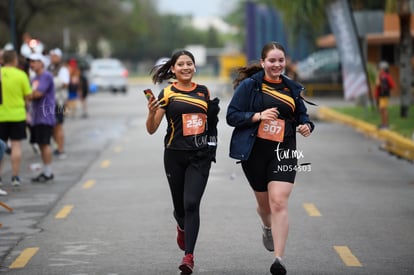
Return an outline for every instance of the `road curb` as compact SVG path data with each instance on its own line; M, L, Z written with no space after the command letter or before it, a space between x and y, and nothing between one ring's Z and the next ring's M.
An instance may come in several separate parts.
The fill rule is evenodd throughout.
M383 141L381 148L397 156L405 159L412 162L414 161L414 141L413 141L387 129L378 129L378 127L372 124L366 122L341 113L333 110L328 107L323 106L318 109L317 113L317 117L322 120L331 121L342 123L348 125L352 127L358 131L363 133L373 138L378 140Z

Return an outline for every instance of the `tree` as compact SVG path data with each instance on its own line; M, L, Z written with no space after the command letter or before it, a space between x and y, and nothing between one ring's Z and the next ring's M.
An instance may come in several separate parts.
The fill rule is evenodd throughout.
M289 36L292 42L296 41L297 34L302 32L305 28L308 39L315 41L318 36L322 34L325 28L327 20L325 12L325 7L327 0L298 1L296 0L287 1L281 0L265 0L264 2L273 6L283 13L282 14L287 26L288 26Z
M88 46L88 52L96 57L100 56L97 47L98 41L104 39L110 43L113 55L123 59L140 60L144 59L154 60L160 56L169 55L174 49L183 47L188 44L200 43L213 47L218 47L222 44L222 38L214 28L204 31L196 29L192 26L191 17L187 16L179 16L171 14L160 15L156 8L156 2L152 0L55 0L0 0L0 45L2 46L11 41L11 18L15 17L16 35L16 49L20 48L23 33L28 32L35 38L40 39L48 49L55 47L61 47L67 52L75 52L79 41L85 41ZM63 29L70 30L71 43L69 48L63 48ZM10 4L15 2L14 12L10 13Z
M31 29L31 25L36 19L41 20L46 17L49 19L49 24L44 25L40 30L43 31L52 26L50 19L59 15L60 19L67 18L69 14L85 15L85 11L89 12L89 19L94 18L94 14L108 14L108 11L114 10L114 6L113 1L106 0L98 1L67 0L63 1L57 0L19 0L18 5L16 5L15 0L5 0L0 2L0 23L4 24L8 30L15 30L15 48L19 49L22 43L22 38L24 33ZM12 25L14 21L14 27Z

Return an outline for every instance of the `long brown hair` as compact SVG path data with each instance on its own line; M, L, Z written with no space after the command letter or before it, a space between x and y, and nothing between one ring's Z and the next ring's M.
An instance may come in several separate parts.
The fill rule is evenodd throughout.
M237 76L234 80L233 83L233 87L234 89L239 85L241 81L245 79L262 70L264 69L258 61L247 66L241 67L240 67L236 70ZM282 45L280 43L272 41L264 45L261 52L261 59L263 60L267 57L268 52L274 49L278 49L282 51L285 55L286 57L286 51Z

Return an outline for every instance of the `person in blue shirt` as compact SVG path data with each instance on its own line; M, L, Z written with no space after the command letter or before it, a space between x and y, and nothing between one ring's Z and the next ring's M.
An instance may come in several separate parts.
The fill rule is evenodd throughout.
M30 57L30 67L35 72L35 76L31 81L33 91L29 99L31 100L30 117L30 143L39 145L43 164L43 172L35 178L32 178L32 182L37 183L45 183L53 180L54 178L52 167L52 151L50 143L54 127L56 122L55 111L55 88L52 74L45 69L46 62L44 56L40 54L32 54Z
M234 81L235 91L227 110L226 119L228 124L234 128L231 139L230 148L230 157L240 160L243 171L255 195L258 204L257 211L263 223L262 241L266 249L274 252L275 259L270 269L272 274L286 274L286 268L282 261L288 234L288 200L292 190L296 174L300 167L297 162L299 157L302 153L296 149L296 132L308 138L315 126L310 120L301 93L304 89L301 85L284 75L286 64L286 52L282 45L276 42L271 42L263 46L260 63L239 68L237 77Z

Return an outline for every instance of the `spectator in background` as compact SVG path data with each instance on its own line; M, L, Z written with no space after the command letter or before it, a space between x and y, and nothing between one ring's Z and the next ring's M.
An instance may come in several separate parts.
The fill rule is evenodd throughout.
M33 53L37 53L41 54L43 52L44 48L44 46L42 42L36 39L33 39L31 35L27 32L23 34L22 38L23 42L20 49L20 54L27 58Z
M387 129L389 126L389 118L388 111L389 99L391 91L395 87L395 83L392 77L389 72L389 64L382 60L379 64L379 72L376 81L376 87L378 98L378 107L379 109L381 122L379 126L380 129Z
M87 118L88 116L87 101L87 97L89 93L89 83L85 73L85 69L83 68L82 67L80 74L80 94L79 92L81 106L82 110L82 118Z
M29 78L30 76L30 64L29 59L23 56L24 55L19 55L18 58L18 68L25 72L26 73Z
M4 52L1 48L0 50L0 66L3 66L3 52Z
M2 162L5 151L7 146L5 142L4 141L0 139L0 163ZM4 190L1 187L2 187L2 183L0 178L0 194L4 196L9 194Z
M78 102L80 93L81 85L81 73L76 60L71 58L68 62L69 67L70 79L68 89L68 99L66 104L67 112L74 116L76 115L76 113L78 106Z
M36 75L32 80L32 93L30 99L32 100L30 113L31 115L31 133L30 142L35 143L39 145L43 164L43 170L41 174L34 178L32 178L32 182L39 183L45 183L54 179L51 163L52 165L52 152L50 142L55 124L55 116L54 112L55 108L55 89L52 74L46 70L44 56L40 54L32 54L30 57L30 66Z
M53 75L54 84L55 88L55 114L56 124L53 130L53 137L57 147L54 151L54 155L63 160L66 156L64 149L64 130L63 126L64 122L64 108L66 101L68 97L68 89L70 78L69 70L62 61L62 51L58 48L57 48L50 51L50 59L51 63L48 68L48 69Z
M18 62L18 56L16 51L12 50L3 52L4 67L1 68L1 87L2 87L0 99L0 137L4 142L11 141L11 153L12 175L11 182L13 186L20 186L21 182L19 176L22 151L21 148L21 140L26 139L26 99L30 96L31 92L30 84L28 76L21 70L17 68ZM1 161L0 163L0 177L1 175Z

